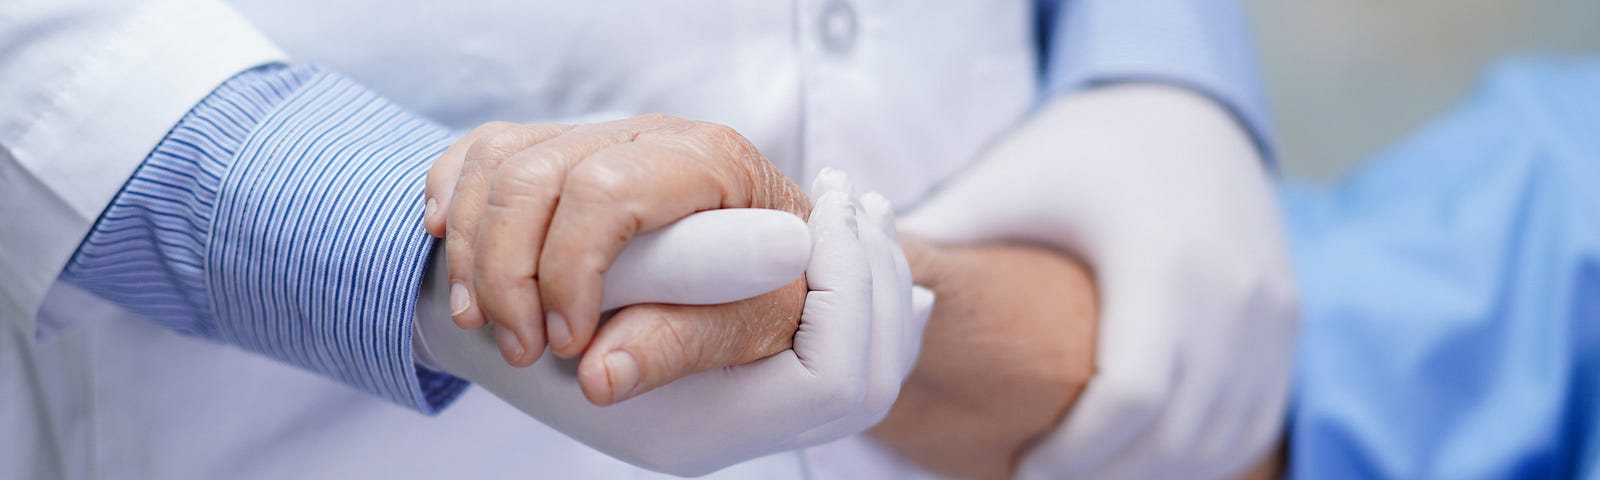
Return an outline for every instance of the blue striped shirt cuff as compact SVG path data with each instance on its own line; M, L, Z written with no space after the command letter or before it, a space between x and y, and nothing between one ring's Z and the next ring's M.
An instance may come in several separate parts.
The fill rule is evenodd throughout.
M335 73L312 66L273 65L244 72L223 84L196 106L161 141L106 210L63 272L63 280L182 333L232 344L323 375L428 414L443 408L466 387L466 381L416 365L411 350L415 303L433 241L421 228L423 179L430 163L452 140L447 130L399 107Z
M1043 100L1102 83L1132 81L1166 83L1194 90L1215 100L1237 118L1269 161L1273 160L1272 138L1245 18L1236 2L1229 0L1154 0L1138 1L1116 0L1041 0L1040 5L1044 47Z

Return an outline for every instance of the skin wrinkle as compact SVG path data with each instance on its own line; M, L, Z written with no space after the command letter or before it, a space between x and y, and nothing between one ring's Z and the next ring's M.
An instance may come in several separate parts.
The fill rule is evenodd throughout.
M615 230L614 244L620 246L644 229L643 199L629 197L626 193L636 181L647 181L644 176L629 168L643 163L634 162L608 167L593 163L581 165L574 172L568 188L586 192L585 201L590 203L622 205L623 213ZM605 256L591 254L580 260L597 276L604 273ZM681 147L690 150L692 158L718 158L706 154L701 142L690 141L674 142ZM725 138L727 131L705 126L695 131L718 138ZM723 188L723 182L712 182L721 193L722 201L726 205L729 189ZM734 205L743 205L747 202L739 202Z
M676 352L676 359L683 364L692 365L700 365L704 359L703 350L693 349L686 343L685 336L680 334L674 322L662 317L656 317L662 320L655 322L655 328L650 332L654 335L662 336L669 340L664 344L668 347L659 352L666 357L664 363L670 364L674 353L670 352ZM618 393L613 391L614 396Z
M730 129L712 124L696 123L682 131L695 138L688 140L670 139L697 159L734 158L737 162L707 164L713 175L724 180L713 182L720 189L721 205L725 207L741 207L776 208L803 216L809 211L809 205L799 205L798 186L789 181L754 151L754 147ZM805 282L802 278L783 289L760 297L736 311L741 321L727 322L732 328L715 328L704 324L701 329L712 339L706 344L715 355L681 358L696 371L751 362L791 348L799 322L798 312L804 302ZM642 219L635 205L627 216L633 220L634 234L642 229ZM742 188L724 188L725 185L739 185L743 181ZM674 335L686 336L672 325ZM650 135L663 135L664 131L655 131ZM630 237L625 233L619 240Z
M666 171L681 181L704 185L708 199L674 199L684 204L775 209L807 219L810 209L809 198L734 129L713 123L690 121L662 114L649 114L626 120L576 126L489 124L473 131L482 133L461 152L455 145L443 155L464 155L457 182L489 191L458 196L464 201L440 206L451 221L442 228L455 235L446 242L450 257L472 259L463 272L451 271L451 280L502 276L506 266L480 254L490 242L518 241L505 235L518 224L550 234L552 228L604 231L613 236L609 245L620 245L661 220L638 191L638 183L660 178L663 167L693 169L689 171ZM594 357L619 349L639 354L641 388L636 394L681 375L758 360L792 348L808 287L803 275L781 289L744 301L717 306L665 308L653 318L634 319ZM503 279L474 284L472 295L535 289L543 299L526 311L557 312L549 298L583 302L590 296L571 289L552 289L549 266L564 269L563 275L585 275L600 279L608 269L608 252L584 251L557 263L543 255L552 240L545 237L526 277L516 271L516 282ZM544 319L496 319L483 309L522 308L506 302L483 308L476 297L465 315L477 314L496 324L531 326L527 337L518 333L530 351L543 351ZM555 222L574 200L589 203L574 211L609 210L601 223ZM576 348L592 348L608 328L619 328L613 320L572 332ZM525 204L552 209L539 226L505 214ZM678 358L651 362L644 352L659 345L679 349ZM587 316L586 307L567 305L568 314ZM591 399L614 396L587 390L601 385L584 385ZM462 221L481 227L464 234ZM559 251L583 247L563 241ZM447 188L434 180L429 188ZM661 193L674 192L669 185Z

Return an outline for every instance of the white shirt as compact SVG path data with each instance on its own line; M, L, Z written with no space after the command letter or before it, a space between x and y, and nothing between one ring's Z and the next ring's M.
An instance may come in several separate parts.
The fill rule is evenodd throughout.
M25 247L31 255L6 255L0 265L8 329L0 380L27 396L0 409L16 445L34 446L0 454L8 476L85 478L179 478L320 476L339 477L498 477L512 471L551 477L653 477L568 440L475 388L437 418L428 418L319 377L236 349L184 337L133 317L53 280L56 270L144 154L185 111L226 77L255 64L285 58L329 65L403 105L460 130L490 119L532 120L658 112L728 124L740 130L791 177L802 184L824 166L849 170L859 185L884 192L899 205L910 205L1023 115L1036 95L1030 4L1020 1L947 4L934 8L907 2L696 3L685 5L640 1L628 5L482 1L411 4L357 0L334 2L241 2L233 8L206 0L164 0L125 6L48 2L6 8L8 22L56 14L79 21L43 36L18 39L31 49L3 69L27 75L0 87L0 104L12 106L0 122L0 144L7 146L1 206L7 218L39 218L41 226L0 234L0 245ZM772 456L718 472L731 478L805 476L881 477L912 471L865 440L852 439L808 452ZM33 342L32 306L39 304L42 339Z

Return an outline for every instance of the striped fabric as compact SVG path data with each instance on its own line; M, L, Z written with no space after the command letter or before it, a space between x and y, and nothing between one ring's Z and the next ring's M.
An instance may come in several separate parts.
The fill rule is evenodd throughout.
M445 129L392 104L337 74L313 66L275 66L254 69L229 80L196 106L162 140L113 201L62 273L64 280L177 331L238 346L323 375L410 408L435 413L466 387L465 381L415 365L410 347L416 297L433 240L421 228L423 179L430 161L452 141Z

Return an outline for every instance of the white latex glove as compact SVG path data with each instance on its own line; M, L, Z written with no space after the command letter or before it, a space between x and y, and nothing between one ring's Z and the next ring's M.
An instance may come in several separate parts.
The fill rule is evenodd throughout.
M1096 350L1097 372L1063 423L1023 458L1018 471L1021 478L1222 478L1237 475L1266 454L1283 426L1297 328L1295 288L1279 217L1262 162L1252 144L1228 114L1204 97L1170 86L1128 85L1101 88L1055 101L993 149L983 162L953 181L901 221L902 228L936 242L967 243L1003 240L1031 241L1084 256L1094 269L1103 305Z
M884 416L914 362L933 297L925 290L914 291L904 257L894 239L892 214L887 201L871 193L853 202L842 174L829 172L818 176L808 242L791 215L776 211L722 210L699 213L631 242L605 278L605 309L636 303L713 304L739 300L783 286L801 272L792 265L805 265L809 291L792 349L750 364L699 373L609 407L596 407L584 398L569 363L547 356L526 369L507 366L487 329L461 330L450 321L442 286L446 283L443 264L436 258L425 288L414 341L420 361L477 383L536 419L593 448L643 468L680 475L700 475L756 457L831 441L866 429Z

